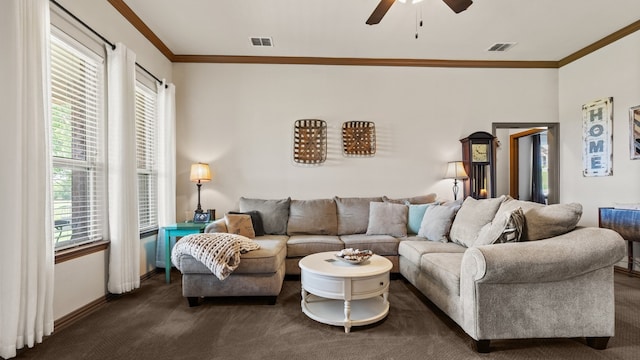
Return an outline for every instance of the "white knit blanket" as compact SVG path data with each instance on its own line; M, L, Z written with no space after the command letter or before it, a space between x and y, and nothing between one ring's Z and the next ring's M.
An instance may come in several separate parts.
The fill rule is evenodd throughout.
M171 260L180 271L178 260L179 256L185 254L193 257L204 264L218 279L223 280L227 278L240 264L240 255L249 251L261 248L255 241L241 235L225 233L200 233L185 236L181 240L177 242L172 251Z

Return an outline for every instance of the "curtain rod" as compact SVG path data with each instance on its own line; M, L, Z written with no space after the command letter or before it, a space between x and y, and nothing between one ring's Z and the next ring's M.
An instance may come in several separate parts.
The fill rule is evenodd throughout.
M116 48L115 44L110 41L91 27L67 9L60 4L55 0L51 0L49 1L59 8L88 30L98 37L105 43L109 45L112 49ZM164 83L158 77L153 74L143 66L136 62L135 64L142 70L154 79L160 84ZM165 88L168 87L165 83Z

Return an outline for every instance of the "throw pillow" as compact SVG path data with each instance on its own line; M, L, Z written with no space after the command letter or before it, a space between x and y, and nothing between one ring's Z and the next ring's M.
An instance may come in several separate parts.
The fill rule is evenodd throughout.
M287 231L287 226L289 215L290 198L275 200L252 199L241 197L239 203L240 212L257 211L260 215L263 222L264 230L265 234L286 235Z
M437 205L437 203L431 203L429 204L409 205L408 210L407 233L410 234L417 234L419 231L425 212L428 207Z
M369 220L370 202L382 202L382 197L364 197L342 198L336 196L335 198L338 222L338 235L364 234L367 230Z
M508 197L500 207L499 212L506 211L510 211L518 207L522 207L525 217L525 225L522 237L522 241L528 241L539 240L558 236L573 230L577 226L582 214L582 205L578 203L559 204L545 205L533 202L518 200Z
M447 238L455 215L458 210L459 206L447 206L435 205L433 206L429 206L426 210L417 235L432 241L448 242Z
M518 208L512 211L498 212L492 222L485 225L480 231L478 237L475 242L474 246L484 245L488 245L496 243L516 242L520 241L525 223L525 216L522 208Z
M388 235L396 237L407 237L407 223L408 207L405 205L389 203L371 202L370 205L369 221L366 235Z
M232 211L231 211L227 213L230 214L250 215L253 226L254 232L255 232L255 236L261 236L265 235L262 219L259 212L257 211L240 212Z
M227 228L227 232L233 234L241 235L253 239L255 236L255 234L250 215L230 214L225 214L225 221Z
M433 193L429 194L423 195L408 198L392 199L388 198L387 196L383 196L383 201L386 202L398 204L424 204L436 202L437 194Z
M500 206L504 199L504 195L502 197L477 200L471 197L466 198L456 215L450 230L450 237L452 241L466 247L472 247L474 244L482 227L491 222L495 216Z

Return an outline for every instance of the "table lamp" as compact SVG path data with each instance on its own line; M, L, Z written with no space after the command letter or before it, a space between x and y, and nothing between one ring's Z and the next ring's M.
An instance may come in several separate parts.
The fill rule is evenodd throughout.
M200 193L202 182L207 182L211 181L212 175L211 177L211 172L208 164L202 163L195 163L191 165L190 180L192 182L196 182L197 187L198 191L198 201L197 208L194 212L199 214L203 212L201 205L200 198Z
M458 186L458 180L464 180L469 178L466 172L462 161L453 161L448 163L447 169L444 178L449 179L454 179L453 191L454 201L457 200Z

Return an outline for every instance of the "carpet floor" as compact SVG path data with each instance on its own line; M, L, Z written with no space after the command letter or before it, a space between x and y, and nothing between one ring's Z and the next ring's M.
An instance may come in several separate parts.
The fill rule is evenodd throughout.
M81 359L85 360L102 359L199 359L439 359L640 359L640 279L615 273L616 311L616 336L611 339L606 350L599 351L586 346L583 338L561 339L499 340L491 341L491 354L477 354L471 349L472 341L460 328L403 280L392 280L390 287L390 312L387 318L376 324L352 328L351 333L345 334L343 328L319 323L305 316L300 309L300 281L287 279L275 306L251 299L205 299L200 306L189 308L186 300L181 296L180 275L174 271L171 285L164 284L164 274L158 274L143 282L141 288L128 295L118 297L70 326L58 331L33 348L20 350L16 359Z

